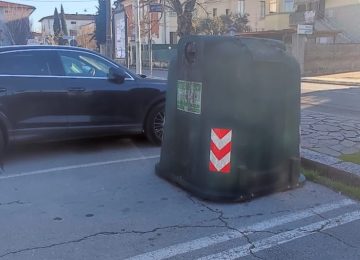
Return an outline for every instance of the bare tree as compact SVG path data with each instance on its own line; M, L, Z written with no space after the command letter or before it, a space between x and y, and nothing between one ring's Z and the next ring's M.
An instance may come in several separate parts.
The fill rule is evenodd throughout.
M169 10L176 13L177 19L177 33L180 38L184 36L189 35L193 32L193 18L196 8L202 9L206 14L207 12L205 7L207 3L212 2L212 3L217 2L221 2L221 0L161 0L162 4ZM148 5L155 0L144 0L142 5ZM163 17L161 16L159 20Z
M195 9L197 3L200 4L199 0L166 0L167 2L167 6L171 8L177 15L177 25L178 27L177 32L179 37L182 37L191 34L193 27L192 23L193 19L193 13Z

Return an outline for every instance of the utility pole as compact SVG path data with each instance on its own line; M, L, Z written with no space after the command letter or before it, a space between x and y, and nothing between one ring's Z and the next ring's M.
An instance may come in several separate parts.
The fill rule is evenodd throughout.
M112 19L112 13L111 4L111 0L105 0L106 10L106 52L105 52L107 57L109 58L113 58L112 39L112 25L111 27Z
M164 29L163 27L164 35L164 44L168 43L167 42L167 38L166 40L167 36L166 19L166 2L167 1L163 0L163 20L164 24L163 22Z
M135 15L136 13L136 32L135 36L136 40L136 73L138 74L142 74L142 70L141 43L141 33L140 14L140 0L134 0L135 2L136 10Z
M153 66L152 43L152 28L153 30L152 23L152 14L154 14L150 12L150 9L149 11L150 20L149 25L149 31L148 46L149 62L150 74L152 77L153 73Z

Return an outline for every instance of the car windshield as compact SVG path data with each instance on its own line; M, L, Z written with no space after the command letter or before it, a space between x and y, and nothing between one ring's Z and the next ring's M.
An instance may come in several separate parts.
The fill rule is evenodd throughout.
M257 260L360 260L360 0L42 0L0 0L0 260Z

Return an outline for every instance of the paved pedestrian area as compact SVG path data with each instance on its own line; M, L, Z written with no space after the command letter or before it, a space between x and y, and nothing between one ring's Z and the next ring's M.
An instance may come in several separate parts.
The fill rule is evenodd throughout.
M337 157L343 154L351 154L360 152L360 117L358 121L344 117L335 116L333 115L315 112L302 111L301 134L301 140L302 148L308 149L332 156Z
M338 83L341 84L359 85L360 83L360 73L358 70L357 72L341 73L321 76L311 77L307 77L303 78L303 81L308 82L331 82L334 84Z

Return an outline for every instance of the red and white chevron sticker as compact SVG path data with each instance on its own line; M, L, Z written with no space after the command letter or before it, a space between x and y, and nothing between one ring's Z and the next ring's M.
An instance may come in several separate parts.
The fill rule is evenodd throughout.
M211 130L211 141L210 160L209 169L213 172L226 173L230 173L231 169L231 160L232 138L232 129L219 129L215 128Z

